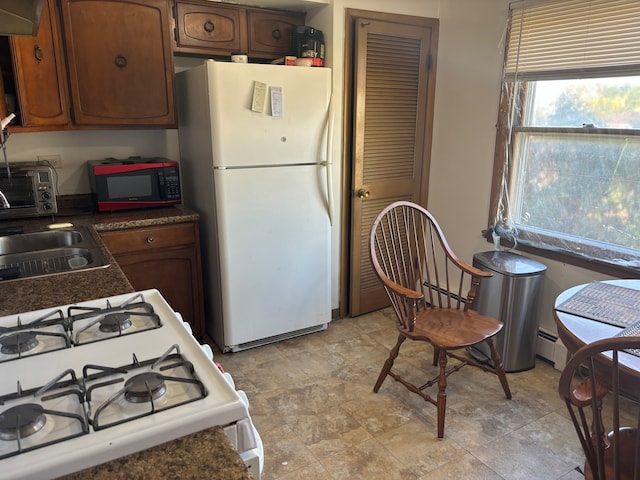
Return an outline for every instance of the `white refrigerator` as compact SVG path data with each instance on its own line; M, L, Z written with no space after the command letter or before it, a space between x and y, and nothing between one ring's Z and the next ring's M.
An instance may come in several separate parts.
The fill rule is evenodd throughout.
M274 65L233 63L208 60L201 65L177 74L179 122L180 162L184 202L199 213L205 287L206 331L223 351L237 351L325 329L331 320L330 289L330 236L332 208L330 143L329 130L331 85L330 69Z

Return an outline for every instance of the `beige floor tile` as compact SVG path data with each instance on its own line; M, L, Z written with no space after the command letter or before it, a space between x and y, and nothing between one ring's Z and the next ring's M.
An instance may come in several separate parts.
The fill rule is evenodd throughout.
M377 441L372 439L340 452L324 459L321 462L330 474L332 479L345 480L376 479L395 480L417 480L417 478L403 463L399 461Z
M265 445L265 465L262 480L334 480L338 479L405 480L472 479L503 480L579 480L584 477L575 468L583 465L584 459L571 423L556 390L560 373L543 360L537 360L534 370L507 374L514 399L506 400L497 377L469 367L452 374L448 381L445 438L438 441L436 434L436 408L388 376L377 395L372 390L382 365L397 339L392 310L387 309L355 318L336 320L324 331L233 354L222 354L214 347L216 361L233 375L237 388L245 391L249 398L251 415ZM420 342L406 341L394 367L422 383L438 373L432 365L432 349Z
M483 446L475 447L469 452L479 459L507 480L522 480L534 478L538 480L557 479L568 473L577 466L583 463L583 456L572 424L563 417L555 413L551 413L510 434L501 437Z
M500 480L503 478L479 460L470 454L466 454L460 458L457 458L435 470L431 471L418 480L442 480L446 479L457 480L463 479L484 480Z

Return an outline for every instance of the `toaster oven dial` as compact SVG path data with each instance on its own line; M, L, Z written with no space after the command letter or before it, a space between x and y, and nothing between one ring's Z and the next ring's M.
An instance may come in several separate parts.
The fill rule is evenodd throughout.
M53 207L50 203L46 203L43 205L43 209L46 211L49 211L53 209Z
M47 200L51 199L51 193L47 191L46 191L42 193L42 199Z

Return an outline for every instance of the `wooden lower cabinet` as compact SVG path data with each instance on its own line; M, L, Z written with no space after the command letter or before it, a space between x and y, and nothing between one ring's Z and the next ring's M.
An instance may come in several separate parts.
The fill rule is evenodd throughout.
M137 290L157 288L175 311L179 312L192 328L194 336L201 339L205 333L201 263L198 222L186 222L184 223L103 232L99 232L103 241L132 285Z

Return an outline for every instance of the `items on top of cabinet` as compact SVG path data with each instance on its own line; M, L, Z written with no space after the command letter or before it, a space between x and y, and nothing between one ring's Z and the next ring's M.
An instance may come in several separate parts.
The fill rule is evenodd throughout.
M310 62L312 66L324 66L325 49L323 32L312 27L303 25L295 25L292 31L289 55L299 58L304 58L314 59Z

